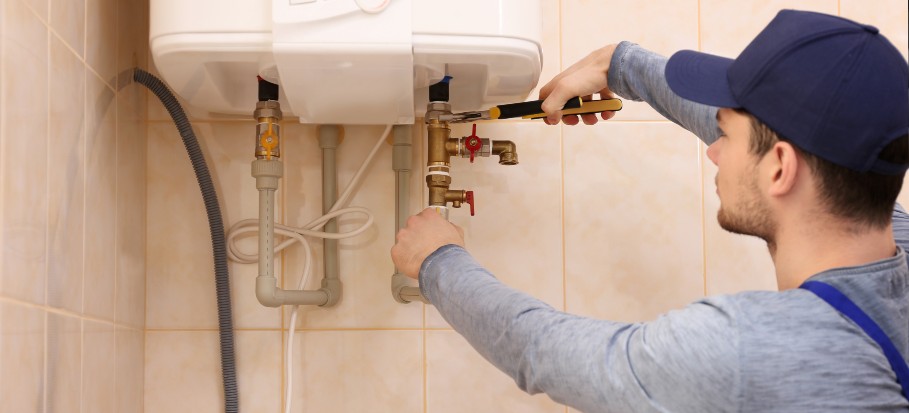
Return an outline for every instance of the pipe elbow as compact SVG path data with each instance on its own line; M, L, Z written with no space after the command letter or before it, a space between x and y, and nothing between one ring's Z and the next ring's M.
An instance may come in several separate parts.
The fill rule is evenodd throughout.
M499 156L499 164L504 165L518 165L518 158L516 144L509 140L495 140L492 144L492 154Z
M256 295L259 302L263 305L269 307L278 307L282 305L283 301L279 293L277 286L277 279L273 276L258 276L256 280Z
M322 288L318 291L325 293L326 297L325 302L318 305L324 307L330 307L339 303L342 292L342 284L340 279L334 278L330 279L324 278L321 284Z

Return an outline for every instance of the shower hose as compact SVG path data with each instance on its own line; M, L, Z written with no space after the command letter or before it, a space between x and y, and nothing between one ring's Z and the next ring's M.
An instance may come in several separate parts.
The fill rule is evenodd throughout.
M234 337L232 323L229 275L227 261L227 252L223 222L216 192L206 163L190 123L177 99L162 81L153 75L140 69L135 69L133 80L145 86L155 94L166 108L178 130L188 154L200 188L207 213L213 248L220 340L222 370L225 400L225 412L234 413L239 411L234 348Z

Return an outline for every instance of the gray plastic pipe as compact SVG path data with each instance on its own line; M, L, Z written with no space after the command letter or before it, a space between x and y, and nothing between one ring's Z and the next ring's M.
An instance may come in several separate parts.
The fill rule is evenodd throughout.
M328 214L338 199L337 186L337 149L340 143L341 127L334 125L323 125L318 128L319 145L322 151L322 206L323 214ZM330 291L329 301L324 306L333 306L339 301L342 291L342 284L340 280L338 240L334 239L324 239L324 251L323 255L324 263L324 275L321 285L323 290ZM337 234L338 230L337 218L328 221L325 225L323 231Z
M274 231L275 211L274 200L279 180L283 174L283 163L276 159L256 159L252 165L252 175L256 180L256 185L259 192L259 235L258 239L259 253L259 275L256 280L256 296L260 303L269 307L276 307L287 304L310 305L326 305L330 302L333 291L321 289L316 291L296 290L285 290L277 287L277 280L274 274Z
M393 169L395 173L396 215L396 231L404 227L409 216L410 193L409 188L412 165L412 126L406 125L396 125L393 131ZM428 302L422 295L419 288L410 286L409 278L396 269L392 279L391 288L394 299L402 304L416 301Z

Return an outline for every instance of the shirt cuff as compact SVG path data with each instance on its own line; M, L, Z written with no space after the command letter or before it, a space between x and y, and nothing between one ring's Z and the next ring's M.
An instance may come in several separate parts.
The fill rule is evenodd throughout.
M419 286L423 297L432 302L431 296L433 291L431 284L435 281L434 277L439 271L433 271L433 264L447 255L448 252L455 250L465 251L461 246L454 244L448 244L439 248L427 257L421 265L418 277Z

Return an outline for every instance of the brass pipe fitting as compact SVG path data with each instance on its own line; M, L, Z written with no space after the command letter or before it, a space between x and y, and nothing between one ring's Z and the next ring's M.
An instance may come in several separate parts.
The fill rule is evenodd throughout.
M278 101L269 100L257 102L254 116L257 120L255 150L255 155L257 159L270 159L280 157L280 125L279 123L282 119L282 113L280 109L280 105Z
M445 201L447 202L451 202L454 208L460 208L462 202L466 202L467 198L467 191L463 190L447 190L444 195Z
M504 165L518 165L518 157L515 143L508 140L494 140L492 143L492 154L498 156L499 156L499 164Z
M429 192L429 206L446 206L448 201L448 193L451 182L451 176L435 174L428 174L426 180Z
M437 120L431 120L428 124L427 128L428 136L428 157L427 166L442 165L449 166L451 154L449 150L449 139L451 130L449 126L448 122L441 122Z

